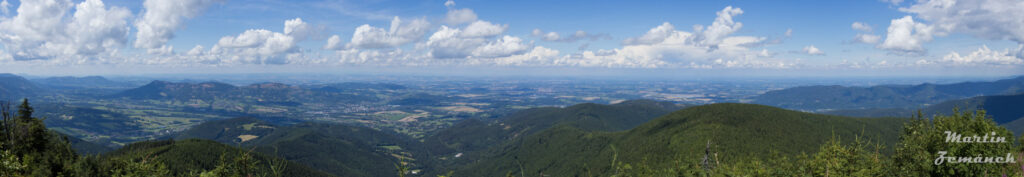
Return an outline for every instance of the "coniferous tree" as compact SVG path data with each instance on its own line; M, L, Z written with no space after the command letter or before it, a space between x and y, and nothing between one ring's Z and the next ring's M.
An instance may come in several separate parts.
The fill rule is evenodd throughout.
M28 99L23 99L23 102L19 105L19 109L17 113L18 116L18 120L25 121L29 121L27 120L32 119L32 114L34 110L29 104Z

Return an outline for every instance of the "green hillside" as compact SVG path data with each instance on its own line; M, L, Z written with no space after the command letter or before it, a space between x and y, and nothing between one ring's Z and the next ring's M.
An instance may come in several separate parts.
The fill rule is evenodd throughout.
M634 100L611 105L605 105L590 103L579 104L563 108L554 108L550 107L529 109L520 111L493 121L487 121L472 119L461 122L450 128L445 129L425 139L425 143L437 154L448 154L481 150L497 145L522 136L527 136L558 125L572 126L587 131L614 131L627 130L660 116L682 108L682 106L666 102L660 102L649 100Z
M71 136L60 134L67 139L70 144L71 148L75 150L78 154L99 154L111 151L113 150L113 148L87 141Z
M139 142L127 145L120 149L103 155L104 158L148 159L158 161L165 165L175 176L186 176L191 172L197 172L213 170L215 168L225 160L230 160L235 159L247 150L207 140L190 139L177 141L172 140L152 141ZM283 176L332 176L328 174L308 167L300 164L286 161L258 153L254 153L254 159L258 161L256 164L256 173L264 174L270 173L268 165L272 162L283 163L287 163L285 166Z
M227 144L249 144L255 140L273 132L277 127L259 119L247 117L236 118L210 121L202 123L180 133L173 138L178 139L205 139Z
M419 155L427 155L408 151L406 149L422 149L419 143L396 133L384 132L368 128L348 125L318 123L308 123L282 128L257 140L253 143L258 151L271 154L340 176L397 176L393 165L400 162L398 157L402 157L410 161L415 161Z
M670 168L681 161L694 161L702 157L707 143L711 142L711 150L717 153L721 161L728 162L738 159L766 158L774 151L784 155L816 152L819 146L834 136L851 139L858 135L872 139L882 140L882 144L891 145L897 140L897 135L905 119L886 118L872 119L832 116L799 112L766 106L745 104L714 104L687 108L658 118L630 130L618 132L590 132L571 126L558 126L490 150L486 153L472 154L460 160L472 162L455 170L458 176L497 176L521 169L526 174L549 174L555 176L568 176L586 174L609 174L612 169L609 164L614 156L621 162L637 164L643 163L655 168Z
M77 137L85 139L90 136L94 137L93 141L99 144L112 144L111 141L122 142L131 142L139 140L128 138L145 131L145 127L127 115L117 112L86 107L81 107L63 104L41 103L36 106L38 110L37 114L47 118L44 121L48 127L62 133L70 135L77 135ZM98 138L94 135L106 135L109 137Z
M396 133L382 131L364 127L349 125L326 123L305 123L289 126L275 126L258 119L245 117L205 122L179 134L176 138L181 139L193 138L208 139L227 144L236 144L253 148L259 152L270 154L339 176L396 176L393 165L403 159L413 167L421 167L426 165L416 159L424 158L428 155L420 142Z

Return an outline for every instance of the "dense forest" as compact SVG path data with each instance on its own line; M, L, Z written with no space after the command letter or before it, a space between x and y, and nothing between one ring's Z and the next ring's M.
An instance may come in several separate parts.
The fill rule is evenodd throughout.
M861 136L845 137L834 136L817 148L816 152L805 152L792 157L770 152L767 158L737 158L730 160L718 160L718 155L711 147L704 155L702 160L677 161L669 168L656 167L664 164L638 163L627 163L621 162L620 152L613 155L611 163L613 172L606 176L1019 176L1024 175L1024 169L1020 165L1020 159L1012 158L1020 155L1022 148L1009 130L999 126L986 115L984 110L972 113L955 111L953 115L925 118L919 114L902 125L896 145L888 146L870 141ZM992 135L1008 138L1006 143L953 143L945 141L947 130L966 135ZM1012 155L1008 163L964 163L967 161L998 157L1002 159Z

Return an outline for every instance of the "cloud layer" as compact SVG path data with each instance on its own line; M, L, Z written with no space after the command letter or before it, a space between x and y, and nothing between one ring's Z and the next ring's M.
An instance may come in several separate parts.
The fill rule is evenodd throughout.
M110 6L99 0L86 0L76 3L69 0L41 0L20 2L14 12L7 9L12 5L5 0L0 2L4 14L0 21L0 41L4 49L0 54L0 63L21 62L70 65L91 63L108 64L195 65L354 65L457 66L469 65L508 66L629 68L682 68L703 69L726 68L757 68L786 69L807 66L803 58L812 58L817 66L860 68L884 67L1024 65L1024 10L1024 3L1010 0L926 0L892 3L903 15L884 24L870 24L860 21L843 22L842 28L852 30L837 45L858 45L867 50L888 54L880 59L850 62L846 54L850 49L825 42L798 43L801 33L792 41L794 28L799 31L814 31L785 26L786 30L766 31L756 27L746 27L742 21L747 12L738 7L729 6L704 13L716 15L701 24L679 24L670 20L651 24L643 29L615 38L600 29L573 29L569 31L510 23L501 19L488 19L470 8L460 8L451 0L436 4L436 14L424 16L397 16L356 26L328 27L352 30L346 34L325 35L324 23L311 23L299 17L289 17L272 30L261 27L215 35L220 37L178 52L170 45L178 30L185 28L189 20L199 17L206 9L224 0L145 0L137 15L127 8ZM999 45L971 46L971 50L937 49L927 44L952 34L960 34L991 41L1012 41L1016 48Z

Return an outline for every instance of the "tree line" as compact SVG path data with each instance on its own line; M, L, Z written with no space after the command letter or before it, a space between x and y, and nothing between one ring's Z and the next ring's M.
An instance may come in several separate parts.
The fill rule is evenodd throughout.
M1012 132L994 122L983 110L972 112L962 112L955 108L952 115L942 115L926 118L919 112L904 124L899 136L899 141L888 154L881 143L868 141L860 137L853 137L844 142L841 137L833 137L819 148L817 152L809 154L805 153L794 157L779 155L775 152L768 159L742 158L729 162L721 162L716 160L700 162L678 162L674 168L652 168L646 163L632 163L612 162L615 173L610 176L793 176L823 176L827 177L858 176L1024 176L1024 167L1021 162L1024 155L1023 136L1004 143L966 143L947 140L949 132L955 132L966 135L987 135L1011 139L1015 137ZM1004 158L1009 155L1008 162L986 161L984 159Z

